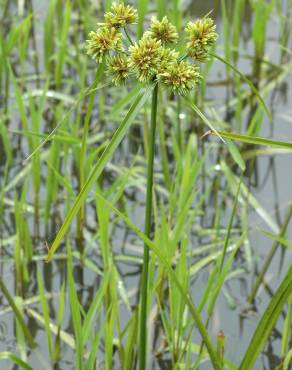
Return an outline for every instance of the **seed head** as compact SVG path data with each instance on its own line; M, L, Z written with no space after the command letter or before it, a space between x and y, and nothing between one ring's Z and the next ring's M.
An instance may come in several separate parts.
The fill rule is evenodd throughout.
M160 59L161 41L157 40L144 36L139 42L130 47L130 66L134 71L139 81L143 82L150 81L157 73L159 67Z
M150 28L146 33L148 36L157 40L160 40L162 44L173 44L177 42L178 38L178 34L176 29L174 25L171 24L166 16L160 21L155 17L152 17L151 21Z
M179 53L172 49L164 47L161 47L160 50L160 61L158 67L158 73L163 73L171 64L175 64L176 63L179 56Z
M158 75L159 81L164 84L168 87L175 93L177 93L184 96L187 92L191 91L200 80L201 79L201 75L199 71L199 67L195 65L192 65L186 62L177 62L171 65L170 65L168 69Z
M125 27L128 24L132 24L136 22L137 18L137 10L132 7L132 6L114 2L111 7L111 12L109 12L105 13L103 25L117 28L117 29Z
M120 41L122 36L122 34L113 27L101 27L95 32L93 31L89 33L89 38L86 46L87 54L91 56L96 60L100 62L105 54L112 50L117 50L117 51L121 50L121 45Z
M126 81L129 75L129 62L127 58L121 55L118 55L108 59L107 66L108 67L107 72L112 78L112 82L116 85L120 85Z
M189 22L185 30L188 35L188 40L187 47L189 56L200 62L203 62L207 60L209 50L217 40L218 34L215 32L216 26L211 18L205 18L201 19L198 19L195 23Z

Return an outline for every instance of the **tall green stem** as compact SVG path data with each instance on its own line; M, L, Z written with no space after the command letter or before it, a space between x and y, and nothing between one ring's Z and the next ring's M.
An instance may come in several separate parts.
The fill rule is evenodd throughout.
M96 88L102 76L104 69L104 60L98 67L93 85L92 86L92 90L90 94L89 102L84 122L82 137L80 154L79 163L79 187L80 191L83 187L85 182L85 169L84 171L85 166L86 158L87 138L89 129L90 121L94 104L96 92ZM81 258L83 258L83 229L85 208L85 204L82 204L78 216L78 235L80 254Z
M155 136L157 115L158 85L157 83L153 91L152 96L151 119L150 133L149 136L147 178L146 208L145 211L145 235L150 238L152 214L152 203L153 181L154 150L155 144ZM149 251L148 246L144 243L144 252L143 261L142 278L140 306L140 318L139 323L140 327L139 356L139 370L146 370L147 358L146 354L147 352L147 322L148 292L148 278L149 256Z

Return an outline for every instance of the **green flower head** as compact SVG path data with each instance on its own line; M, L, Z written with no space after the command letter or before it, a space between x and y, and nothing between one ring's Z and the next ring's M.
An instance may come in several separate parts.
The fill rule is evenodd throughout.
M101 27L95 32L93 31L89 33L89 38L86 46L87 54L91 56L96 60L100 62L106 53L107 53L111 50L117 50L117 51L121 50L121 45L120 41L122 36L123 35L113 27L107 28L109 27Z
M129 62L127 58L121 55L118 55L108 59L107 66L108 67L107 72L112 78L112 82L116 85L120 85L126 81L129 75Z
M130 66L134 71L139 81L142 82L150 81L157 73L159 66L160 61L161 41L157 40L144 36L140 41L129 48L130 54Z
M170 65L168 69L158 75L159 81L164 84L168 87L175 93L182 95L186 94L193 89L200 80L201 79L201 75L199 71L199 67L195 65L192 65L186 62L177 62Z
M133 43L127 30L126 26L137 22L137 10L132 7L121 2L114 2L109 12L105 13L104 22L96 32L90 32L86 46L87 53L100 63L106 56L107 66L106 73L111 76L112 82L116 85L124 83L130 74L134 74L137 80L143 83L152 82L156 80L160 83L171 88L174 93L185 94L194 88L201 78L200 72L197 63L189 63L183 60L187 57L191 57L197 62L207 61L209 50L217 39L216 27L212 19L207 17L200 19L193 23L189 22L185 30L187 34L186 54L180 55L173 46L178 41L179 37L176 27L170 23L166 15L162 20L152 17L150 27L140 40Z
M158 18L152 17L151 21L150 28L146 33L148 36L157 40L160 40L162 44L173 44L177 42L178 38L178 34L176 29L174 25L171 24L166 16L160 21L156 19Z
M179 57L179 53L172 49L164 47L161 47L159 52L160 54L159 55L160 59L158 67L158 73L161 73L167 69L171 64L175 64L177 61Z
M111 8L111 12L109 12L105 13L103 25L117 28L117 29L125 27L128 24L132 24L136 22L137 18L137 10L132 7L133 6L122 4L124 3L115 3L114 1Z
M194 24L193 22L189 22L185 30L188 35L188 40L187 47L189 56L200 62L203 62L207 60L208 54L209 49L213 46L217 39L218 35L215 31L216 26L211 18L205 18L197 20Z

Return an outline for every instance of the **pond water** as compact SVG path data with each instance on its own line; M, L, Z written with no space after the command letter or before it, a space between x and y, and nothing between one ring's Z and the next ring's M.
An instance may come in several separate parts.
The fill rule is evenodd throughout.
M254 209L250 208L248 218L249 224L253 225L249 237L251 249L253 253L251 266L242 265L242 273L236 278L232 279L224 289L224 294L220 295L210 327L210 332L215 338L220 329L224 331L226 339L225 352L229 360L238 363L245 351L258 322L260 316L291 263L291 250L286 250L284 256L282 249L278 250L266 275L267 289L260 288L254 307L248 307L246 301L256 277L254 271L261 268L261 264L272 245L272 240L257 231L257 227L268 231L267 226ZM288 206L291 202L292 176L291 167L292 155L285 153L273 154L258 156L256 166L256 177L245 178L245 183L259 203L273 219L276 225L282 224ZM259 136L292 141L292 90L292 76L289 72L273 86L264 99L274 116L271 124L265 115ZM36 277L36 265L42 266L45 289L53 295L48 301L52 316L56 318L59 297L53 292L59 292L61 283L66 275L66 262L61 255L59 260L49 264L38 262L32 263L30 284L26 289L26 297L35 297L38 292ZM226 108L234 97L234 91L226 78L225 65L215 60L208 77L207 101L215 102L212 106L236 129L236 120L234 115L227 115ZM248 76L252 74L255 53L252 38L254 15L250 7L246 5L242 26L238 65L238 69ZM36 369L48 369L47 341L45 333L38 321L28 315L27 319L30 330L39 345L37 349L29 353L29 364ZM79 297L84 306L90 302L99 282L98 275L89 268L81 269L77 260L73 271ZM284 314L278 321L277 326L265 347L262 357L256 362L255 369L274 369L278 363L281 344L281 336ZM9 351L14 352L17 345L14 316L6 310L5 301L1 296L0 317L0 351ZM271 16L267 29L265 51L265 58L273 65L279 66L281 51L278 38L280 31L279 18L276 13ZM224 34L219 1L206 0L184 2L187 14L191 14L195 17L204 15L214 8L212 15L216 20L220 37ZM121 256L125 248L140 261L141 253L133 241L133 235L125 229L122 222L118 222L114 234L115 251ZM133 263L132 265L118 261L118 266L132 303L136 302L139 268ZM10 253L2 253L1 275L11 293L15 293L15 268L13 260L13 239L4 249ZM36 42L40 66L43 66L42 51L42 31L47 9L47 1L35 0L32 5L37 15L35 19ZM62 222L62 212L56 211L55 222L46 235L44 228L40 226L40 237L36 239L34 249L45 253L45 241L50 244ZM129 196L130 215L139 227L143 228L144 192ZM192 294L195 302L200 297L208 277L208 266L197 275L192 285ZM59 368L63 370L74 369L74 351L64 343ZM4 239L15 234L15 225L10 212L5 212L6 217L2 222L1 228ZM91 233L95 226L93 215L95 211L89 210L88 223L85 237L93 246L97 243L92 237ZM15 167L11 169L10 180L21 170L21 163L28 153L24 147L15 161ZM64 318L63 329L68 332L73 332L69 308L67 303ZM127 143L122 145L119 160L115 159L114 165L127 164ZM151 368L171 369L167 361L152 362ZM213 210L206 209L206 216L202 218L202 225L208 228ZM96 266L100 266L100 257L93 251L89 256ZM32 232L35 226L32 213L28 212L25 216L29 218L29 222ZM10 363L1 362L0 369L12 368ZM291 224L287 230L287 239L291 241L292 235ZM217 53L223 55L223 35ZM14 192L12 188L5 196L13 200ZM242 122L246 122L250 111L246 110ZM122 308L125 322L128 318L128 311ZM205 363L199 369L211 369L210 364ZM0 172L4 174L4 162L0 161ZM283 10L288 8L288 0L282 3ZM111 177L111 170L107 168L107 175ZM45 195L45 188L41 188L41 194ZM38 304L31 304L35 308L41 308ZM31 73L29 64L27 73ZM227 223L229 214L225 214Z

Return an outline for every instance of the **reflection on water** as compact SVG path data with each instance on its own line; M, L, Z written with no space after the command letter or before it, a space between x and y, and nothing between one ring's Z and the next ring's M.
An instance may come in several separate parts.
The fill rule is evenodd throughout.
M256 277L247 269L236 278L227 283L219 299L212 319L210 331L215 338L220 329L224 331L226 338L226 355L231 361L238 362L245 350L258 322L258 318L278 285L291 260L291 251L283 253L279 249L267 274L266 288L259 294L254 307L247 307L246 301ZM251 163L250 179L245 179L247 185L260 203L281 226L288 203L291 201L291 155L284 154L275 156L263 156ZM259 86L258 74L273 73L273 64L278 65L281 61L281 53L278 36L281 25L275 16L271 17L267 30L265 57L272 67L263 72L262 65L257 64L253 58L255 52L252 37L254 15L250 6L246 5L244 9L238 64L240 70L251 77L255 85ZM272 124L265 116L260 132L261 136L272 136L279 139L292 140L292 122L290 116L291 108L288 104L292 99L291 85L292 79L290 74L273 86L264 97L273 114ZM226 76L225 66L218 62L214 62L208 79L207 101L215 101L216 108L228 123L237 130L244 125L248 126L256 108L253 102L248 103L241 124L238 121L232 100L236 91ZM93 296L99 284L99 275L89 269L83 269L76 263L74 274L79 298L85 308L89 306ZM258 360L255 369L274 369L279 362L283 316L266 344L262 358ZM42 265L45 289L47 293L58 292L66 276L66 264L65 257L61 255L55 263ZM220 1L204 0L206 1L187 1L183 2L188 15L203 16L212 9L218 25L219 34L223 35ZM0 351L14 350L16 346L14 321L11 313L0 312ZM39 350L32 353L30 357L30 364L38 369L41 362L46 369L45 361L42 357L47 350L46 336L43 330L34 318L28 314L28 324L32 334L40 345ZM267 238L255 231L250 232L250 241L253 252L253 263L250 267L252 271L258 271L271 243ZM140 269L134 264L128 265L120 261L117 265L131 296L131 304L136 304L137 282ZM39 55L39 64L43 69L41 33L47 5L47 1L33 1L33 9L38 15L35 20L36 42ZM133 235L117 222L114 232L115 239L120 243L116 251L122 255L125 247L140 259L140 252L131 242ZM43 242L45 238L49 244L53 239L63 219L57 209L49 230L43 230L40 224L40 237L35 240L35 248L41 250L45 247ZM1 274L11 292L15 292L14 267L13 259L7 258L1 265ZM131 216L137 221L138 226L142 227L141 210L141 194L128 194L128 202L133 208ZM29 282L24 288L26 297L35 297L38 293L36 278L36 262L30 264L30 275ZM74 353L70 346L62 345L62 357L58 367L63 370L73 369L72 360ZM199 299L206 284L208 276L205 270L196 279L192 287L194 300ZM68 304L66 306L62 328L67 332L72 333L72 324ZM2 221L5 229L4 237L15 234L13 221L8 217ZM89 209L87 233L95 233L95 211ZM48 299L49 308L53 319L57 318L59 299ZM158 362L153 365L162 369L171 369L171 360L159 358ZM261 227L261 221L255 212L249 209L249 223ZM207 217L203 222L206 227L210 226L213 205L210 201L210 210L206 210ZM101 264L99 255L94 251L90 256L92 262L98 269ZM30 226L35 227L31 211L27 210L22 216L28 218ZM17 168L13 170L16 176L24 155L20 152ZM0 148L0 172L4 174L4 163L1 159L1 146ZM224 54L222 35L218 54ZM287 238L291 237L292 230L289 226ZM200 369L210 369L210 365L205 364ZM125 310L125 321L129 319ZM242 266L239 256L238 265ZM283 10L286 5L284 1Z

